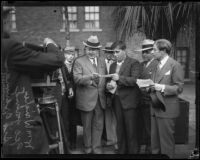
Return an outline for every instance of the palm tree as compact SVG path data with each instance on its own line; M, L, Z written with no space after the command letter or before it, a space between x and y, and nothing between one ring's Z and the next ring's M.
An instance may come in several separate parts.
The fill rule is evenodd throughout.
M113 13L115 25L119 38L120 39L124 40L131 37L136 32L140 31L145 33L147 38L156 39L161 38L165 38L175 42L178 32L182 27L187 26L191 23L194 23L197 8L199 8L199 2L183 2L185 3L179 2L169 2L162 5L157 5L150 3L149 5L131 6L119 6L114 9Z

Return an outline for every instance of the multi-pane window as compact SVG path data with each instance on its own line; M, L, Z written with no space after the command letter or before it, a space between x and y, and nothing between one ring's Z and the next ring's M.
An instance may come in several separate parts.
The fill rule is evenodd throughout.
M189 56L188 51L190 50L186 47L177 47L176 54L176 59L182 66L184 70L185 74L184 78L185 76L185 78L189 78Z
M70 29L77 29L77 7L71 6L72 7L67 7L68 11L68 17Z
M98 29L100 28L99 19L100 12L99 11L99 7L97 6L86 6L85 9L85 28L88 29Z
M69 6L71 7L67 7L67 16L70 30L77 29L77 7L73 6ZM65 14L66 12L66 8L64 7L62 7L62 20L63 22L61 31L65 31L66 25L66 18Z
M14 6L13 9L10 13L10 20L11 28L11 32L17 32L16 25L16 9Z

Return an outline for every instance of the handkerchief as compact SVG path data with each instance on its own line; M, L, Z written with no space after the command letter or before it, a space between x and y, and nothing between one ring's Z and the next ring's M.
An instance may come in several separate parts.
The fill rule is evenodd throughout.
M170 75L171 71L170 73L170 69L169 71L164 74L166 75Z

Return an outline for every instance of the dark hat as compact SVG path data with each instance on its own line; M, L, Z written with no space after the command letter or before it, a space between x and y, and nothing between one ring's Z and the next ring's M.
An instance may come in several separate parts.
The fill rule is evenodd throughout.
M164 111L166 110L165 107L165 105L163 104L165 104L162 96L160 92L152 92L154 93L150 93L150 95L152 102L154 108L161 109Z
M9 14L11 10L12 11L15 9L13 7L5 6L3 6L3 10L2 15L5 16Z
M113 42L107 42L104 49L102 49L103 51L110 52L114 52L114 49L113 51L112 46Z
M84 45L91 48L99 48L103 47L101 46L97 36L90 36L87 41L83 42Z
M134 51L143 51L151 49L153 49L154 41L149 39L145 39L144 41L143 39L142 45L142 49L136 50Z

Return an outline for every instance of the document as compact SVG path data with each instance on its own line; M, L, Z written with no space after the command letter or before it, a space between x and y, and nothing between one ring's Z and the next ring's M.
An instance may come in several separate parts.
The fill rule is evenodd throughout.
M137 79L137 81L136 82L140 89L141 88L145 87L149 87L155 84L154 83L151 79Z

